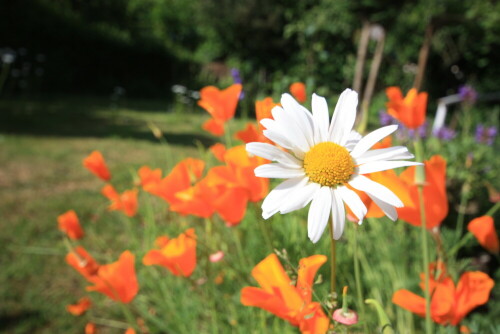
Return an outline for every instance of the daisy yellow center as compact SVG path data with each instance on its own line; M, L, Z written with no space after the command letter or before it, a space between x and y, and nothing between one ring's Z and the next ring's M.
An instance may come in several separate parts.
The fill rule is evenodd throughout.
M311 181L320 184L323 186L334 187L346 183L351 177L354 171L354 163L352 157L346 148L332 142L323 142L314 146L305 154L304 161L304 171Z

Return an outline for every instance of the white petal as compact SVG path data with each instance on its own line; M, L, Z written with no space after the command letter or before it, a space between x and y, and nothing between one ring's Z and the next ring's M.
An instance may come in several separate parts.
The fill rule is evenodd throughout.
M315 144L329 140L328 139L329 119L329 115L327 102L325 98L314 94L312 96L312 112L314 123L314 138Z
M296 190L301 191L303 187L307 184L309 178L301 177L293 178L286 180L273 189L267 196L264 200L262 204L263 218L266 219L278 212L281 204L287 200L288 196Z
M300 104L289 94L282 94L281 103L288 116L293 118L298 125L300 130L303 134L309 145L309 148L314 146L314 142L313 121L311 113L305 107Z
M344 186L339 186L336 190L343 200L351 210L358 219L360 224L367 213L367 209L365 205L358 195L355 192Z
M268 160L280 162L280 163L291 167L298 168L302 167L303 163L288 153L280 149L273 145L267 143L254 142L246 144L246 150L251 153L260 157L264 158Z
M333 231L333 235L332 237L336 240L340 239L343 233L345 222L345 211L344 204L340 195L336 189L331 189L333 201L332 206L332 213Z
M403 204L399 198L390 190L386 187L362 175L357 175L347 183L353 187L358 190L366 192L367 194L380 199L396 207L403 207Z
M372 173L380 171L402 167L411 166L422 165L422 163L409 161L373 161L375 162L370 162L362 165L358 167L358 174L365 174Z
M290 112L278 107L274 107L272 111L273 117L275 121L279 125L281 132L288 140L294 147L294 149L298 149L304 153L309 151L310 146L306 137L301 129L300 125L296 123L295 119L290 114Z
M382 160L411 159L415 157L410 153L406 147L402 146L391 147L387 148L371 150L364 153L356 159L356 164L361 164L374 161Z
M398 217L398 215L397 211L394 206L391 205L376 197L372 196L369 193L368 195L383 212L384 212L386 216L390 218L391 220L396 221Z
M308 236L311 241L315 243L319 240L322 234L328 223L330 212L332 205L332 197L331 192L329 187L321 187L316 193L314 198L309 209L308 216Z
M272 163L270 164L266 164L259 166L254 170L255 176L259 177L272 178L291 178L305 176L304 170L301 168L292 168L288 166L277 163Z
M361 134L354 130L352 130L347 141L345 145L345 147L348 151L352 151L352 150L356 145L362 137Z
M361 139L355 147L351 152L351 155L355 158L357 158L367 151L376 143L387 136L394 132L399 127L396 125L390 125L378 129L370 133Z
M358 102L358 94L354 91L350 89L346 89L340 96L334 111L329 131L330 140L342 146L344 146L348 139L355 121L356 115L356 110Z
M279 211L282 215L290 212L304 208L315 196L316 192L322 187L318 184L313 182L310 182L304 187L299 191L297 191L289 195L284 203L280 206Z
M293 145L286 136L283 132L279 124L272 119L262 119L260 123L267 129L262 132L265 136L277 144L287 149L292 149Z

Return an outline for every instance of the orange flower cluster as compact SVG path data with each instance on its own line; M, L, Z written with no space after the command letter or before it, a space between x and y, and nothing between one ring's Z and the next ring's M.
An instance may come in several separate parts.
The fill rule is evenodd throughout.
M225 133L224 126L226 122L234 117L237 105L242 89L242 84L234 84L224 90L220 90L216 87L212 86L208 86L202 89L200 92L201 99L198 101L198 105L207 111L212 116L213 117L203 124L203 129L216 136L220 136Z
M427 102L428 94L424 92L418 93L416 89L412 88L403 99L403 97L400 87L390 87L386 89L386 94L389 99L386 105L388 114L401 122L408 128L415 129L424 124L426 116Z
M190 228L176 238L170 239L166 236L158 237L155 242L160 249L158 250L151 250L143 257L143 264L148 266L151 265L159 265L164 267L171 271L173 275L188 277L192 274L196 266L196 236L194 228Z
M431 302L431 316L434 322L443 325L448 325L457 326L466 315L475 308L488 302L490 292L494 286L494 282L487 274L477 271L472 272L466 272L461 276L457 285L453 281L446 273L442 273L437 279L430 278L430 289L432 297ZM425 298L417 295L407 290L403 289L395 292L392 299L393 303L420 316L424 317L426 313L425 308ZM420 286L424 290L423 274Z
M96 291L104 294L116 301L127 303L133 300L138 291L138 283L136 278L134 262L134 256L129 250L122 253L118 261L105 265L100 265L87 253L83 247L77 247L74 252L70 252L66 257L66 262L75 269L90 282L95 285L87 287L87 291Z
M271 254L254 267L252 271L252 275L261 287L246 287L241 290L241 301L244 305L258 307L270 312L279 317L287 321L294 326L298 326L302 334L315 334L326 333L329 326L329 320L323 311L320 304L312 301L313 281L317 271L327 260L326 256L322 255L316 255L301 259L299 263L298 275L296 285L293 284L283 268L278 258L275 254Z
M209 218L216 212L228 225L236 225L243 219L248 201L256 202L264 198L268 191L268 180L255 177L253 170L265 161L258 157L250 157L243 146L239 146L226 150L225 147L218 145L216 153L219 159L223 160L225 165L214 167L208 171L205 177L201 178L205 165L204 161L190 158L183 160L175 166L169 175L162 179L158 177L162 173L151 176L153 172L147 167L142 167L139 171L139 176L144 190L162 198L170 204L170 210L184 215L192 215L204 218Z

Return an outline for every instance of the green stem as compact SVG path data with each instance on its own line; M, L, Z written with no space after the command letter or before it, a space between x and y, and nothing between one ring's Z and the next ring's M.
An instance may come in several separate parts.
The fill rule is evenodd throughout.
M355 279L356 289L358 304L360 308L361 318L363 319L363 323L364 333L369 333L366 321L366 316L363 296L360 275L360 266L358 254L359 250L358 243L358 232L359 226L355 226L354 239L354 267Z
M498 202L489 210L488 211L485 215L488 216L493 216L500 207L500 202Z
M121 307L122 311L124 314L130 327L132 327L134 330L137 329L136 322L134 317L131 311L124 303L118 302L118 303Z
M336 252L336 241L333 237L333 222L331 219L329 222L329 226L331 241L330 254L331 252L330 261L331 272L330 283L330 288L332 296L335 296L336 290L336 257L337 259Z
M473 238L473 234L471 233L467 233L467 234L463 236L461 240L455 244L453 248L448 252L448 256L451 257L463 247L469 240Z
M426 314L425 315L425 325L427 334L432 334L431 306L429 272L429 265L430 259L427 238L426 220L423 193L423 186L419 184L418 189L421 219L421 238L423 259L425 290L424 288Z
M458 213L456 229L456 240L458 240L462 234L463 230L463 226L465 217L465 213L468 199L468 195L470 187L469 183L467 180L463 185L461 191L461 196Z
M237 228L233 227L234 228L231 228L233 235L238 254L240 261L240 265L242 265L244 267L250 267L249 263L247 262L247 258L244 254L243 252L243 248L241 243L240 236L239 236Z
M271 253L272 252L274 251L274 248L272 244L272 239L270 236L270 232L268 228L267 224L263 219L258 217L259 223L260 228L263 235L266 243Z
M421 220L421 247L423 258L425 290L424 288L425 302L425 326L427 334L432 334L431 303L429 275L429 265L430 259L427 238L427 230L425 206L423 192L426 179L425 172L425 165L420 165L416 167L415 179L415 183L417 186ZM418 136L414 143L416 159L417 161L422 162L424 157L424 152L422 143L420 138Z
M228 125L226 124L228 123L224 123L224 127L225 143L226 147L228 148L232 147L232 142L230 130Z

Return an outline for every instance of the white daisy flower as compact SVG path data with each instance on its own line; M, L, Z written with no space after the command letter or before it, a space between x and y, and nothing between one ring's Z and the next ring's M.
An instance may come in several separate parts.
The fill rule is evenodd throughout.
M370 150L373 145L396 130L398 125L390 125L374 131L363 137L353 130L359 94L347 88L341 95L336 106L330 123L326 99L313 93L312 100L312 114L288 94L283 94L281 101L282 107L276 107L271 111L274 119L264 119L260 122L266 129L263 133L268 138L291 153L286 152L275 146L266 143L254 142L246 145L247 152L275 162L257 167L254 174L259 177L287 179L271 191L262 204L263 216L264 220L279 212L283 214L303 208L311 201L308 216L308 235L313 244L319 240L328 223L331 211L333 226L333 239L339 239L343 232L345 221L344 202L362 223L368 209L357 194L346 186L365 192L383 211L392 221L397 219L396 207L402 207L403 203L390 189L362 175L405 166L420 165L421 163L399 160L415 158L404 146Z

